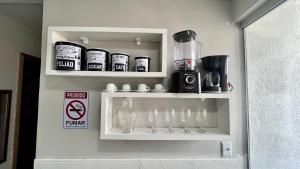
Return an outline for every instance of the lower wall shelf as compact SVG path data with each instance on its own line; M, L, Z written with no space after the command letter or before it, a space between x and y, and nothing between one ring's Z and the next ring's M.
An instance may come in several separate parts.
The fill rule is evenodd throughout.
M228 140L232 139L232 117L231 112L232 102L230 94L227 93L223 94L186 94L164 93L156 93L114 92L101 92L101 122L100 139L105 140ZM190 124L191 133L185 133L182 125L177 118L177 124L173 125L175 133L168 133L163 121L166 110L171 107L175 109L176 115L178 118L181 112L182 114L182 107L186 107L191 110L192 118ZM129 98L133 99L134 105L134 111L137 115L134 132L130 133L125 133L120 126L119 118L118 114L124 115L122 110L116 113L116 110L122 101ZM154 105L158 110L157 133L150 133L149 128L146 124L148 119L149 112ZM198 133L197 130L200 125L195 119L197 110L202 106L205 106L207 113L205 122L202 122L201 127L205 128L207 132L203 133Z

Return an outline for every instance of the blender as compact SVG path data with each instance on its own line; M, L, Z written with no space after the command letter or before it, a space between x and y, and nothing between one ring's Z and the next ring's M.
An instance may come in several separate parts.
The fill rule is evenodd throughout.
M200 93L201 91L200 73L196 71L196 61L200 56L200 49L201 45L196 39L197 34L192 30L186 30L184 31L178 32L173 35L174 43L173 53L174 59L175 70L172 74L171 91L175 93Z

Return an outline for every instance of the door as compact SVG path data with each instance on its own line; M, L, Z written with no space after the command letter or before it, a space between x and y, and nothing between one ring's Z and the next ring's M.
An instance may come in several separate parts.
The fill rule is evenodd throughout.
M300 70L300 0L288 0L286 1L251 24L244 29L246 62L247 95L248 117L248 129L249 161L250 169L296 169L300 167Z
M8 138L9 128L10 113L12 92L11 90L0 90L0 164L1 164L6 161L7 155Z
M18 137L17 142L17 152L16 169L33 169L33 163L35 158L36 142L37 123L38 111L39 82L40 74L40 62L41 62L39 58L24 54L21 55L23 62L23 67L22 71L21 94L19 117Z

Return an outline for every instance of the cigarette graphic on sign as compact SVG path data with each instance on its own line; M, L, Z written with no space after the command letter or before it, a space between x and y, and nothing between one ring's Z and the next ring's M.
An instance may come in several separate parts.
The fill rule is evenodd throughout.
M86 112L85 113L86 109L85 106L82 102L78 100L73 100L75 101L72 101L68 104L66 109L67 115L70 119L75 120L79 120L84 116Z

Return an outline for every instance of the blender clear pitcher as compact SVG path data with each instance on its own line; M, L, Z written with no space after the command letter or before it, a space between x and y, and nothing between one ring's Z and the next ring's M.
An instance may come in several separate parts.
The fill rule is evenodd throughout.
M179 32L178 32L173 35L174 42L173 47L174 45L173 53L174 57L175 71L194 71L196 67L196 60L201 57L200 56L201 48L201 43L196 40L196 36L197 36L195 32L191 30L187 30Z

